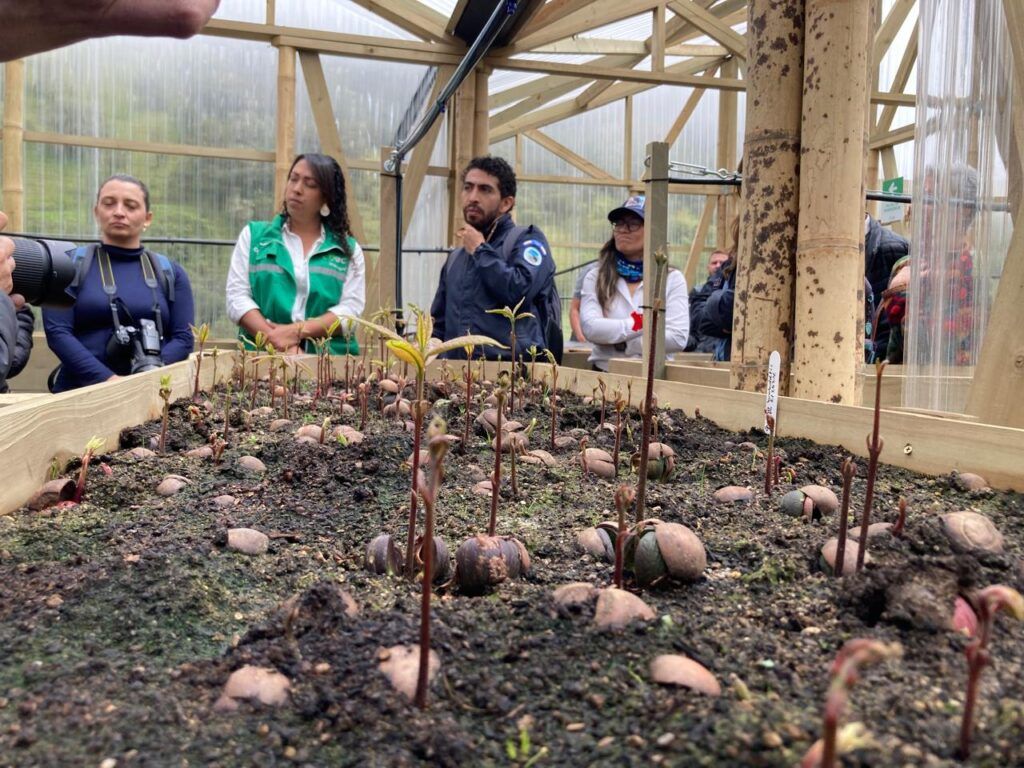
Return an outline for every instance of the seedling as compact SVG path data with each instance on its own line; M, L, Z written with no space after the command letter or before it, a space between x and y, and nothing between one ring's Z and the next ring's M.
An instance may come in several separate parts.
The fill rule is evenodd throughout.
M856 468L851 458L846 458L843 463L841 473L843 480L841 506L834 573L837 578L842 576L845 556L851 487Z
M548 350L543 350L550 364L552 372L552 384L550 392L551 423L550 440L550 450L555 451L555 439L558 417L558 390L557 388L559 367L552 353Z
M214 465L219 465L222 459L223 453L227 446L227 442L222 437L216 433L211 433L210 440L210 445L214 454L212 456Z
M648 467L649 445L651 438L651 425L655 400L653 389L654 379L654 371L658 333L658 316L661 306L662 287L667 269L668 256L660 247L653 255L655 264L654 287L654 299L651 311L650 343L648 353L648 365L645 397L643 411L643 421L640 452L640 467L644 470ZM644 517L645 511L647 471L640 471L638 477L636 499L636 520L638 524Z
M494 536L496 532L498 499L500 490L501 478L501 462L502 440L503 433L502 428L502 416L504 408L506 391L503 385L503 373L499 377L499 385L494 392L497 399L497 415L495 439L495 462L491 480L492 488L490 514L488 526L488 536Z
M361 382L357 387L360 410L360 419L359 432L365 431L366 424L368 413L369 391L369 385L365 382Z
M626 405L625 401L621 397L621 393L616 391L615 395L614 406L616 413L615 438L613 453L613 463L615 467L616 476L617 476L619 463L619 453L621 444L622 424L622 418Z
M775 436L775 419L771 413L766 408L765 417L769 432L767 452L765 466L765 494L770 498L773 487L779 481L775 472L774 440Z
M898 515L897 520L890 531L893 536L902 537L905 529L907 505L906 499L901 497L898 503Z
M469 442L471 419L473 368L472 361L473 357L474 345L470 344L463 347L466 354L465 379L466 386L465 403L465 419L462 445L464 450L468 448Z
M1013 588L1003 585L993 585L983 589L973 597L978 621L977 635L969 642L965 649L968 668L968 676L966 696L960 734L960 742L957 757L962 760L969 758L974 716L982 670L991 662L991 655L988 647L997 614L1002 611L1019 621L1024 621L1024 597Z
M602 378L598 376L597 387L601 395L600 415L599 428L603 428L605 424L606 408L607 399L606 396L606 384Z
M87 443L81 459L81 466L80 468L73 500L76 503L80 503L84 495L88 470L90 462L95 455L105 444L105 439L94 436Z
M208 323L204 323L198 327L191 324L189 326L198 345L198 352L196 360L196 369L194 387L192 398L193 402L198 402L199 398L199 388L201 364L204 353L204 348L209 336L210 331L210 327Z
M425 510L424 533L422 594L419 650L420 656L415 702L418 707L425 708L427 701L427 690L429 678L430 609L433 575L435 504L440 485L443 478L443 461L450 445L450 437L445 434L446 424L442 419L435 419L428 431L428 449L430 453L432 470L430 482L419 486L418 491L423 501Z
M326 436L330 428L331 422L330 417L325 417L321 425L320 435L319 440L319 445L324 445Z
M509 396L509 412L511 416L515 408L515 373L517 361L516 356L517 349L515 325L517 321L534 317L531 312L518 312L525 299L525 295L512 309L507 306L502 308L485 310L489 313L503 315L510 323L510 343L512 364L511 373L511 384Z
M410 508L406 555L406 576L412 580L415 572L415 554L414 550L417 510L417 489L419 469L419 459L423 417L426 411L424 400L425 369L430 360L446 353L471 345L489 345L504 348L500 343L489 337L480 335L465 335L431 347L433 320L429 313L413 306L412 311L416 317L416 332L411 342L387 327L355 317L354 322L378 332L385 341L385 346L401 360L416 367L416 402L412 410L414 418L414 435Z
M865 498L862 514L860 538L858 545L857 560L857 571L862 570L868 537L868 529L872 512L874 487L877 470L878 458L884 446L884 442L879 434L880 410L880 399L882 388L882 378L886 361L876 362L876 385L872 434L866 438L869 461L867 472Z
M166 449L166 442L169 420L169 409L171 393L171 375L161 375L159 381L159 397L163 400L161 429L158 446L158 453L164 453Z
M625 519L626 512L632 505L635 500L635 490L629 485L621 484L615 494L615 503L618 514L618 526L615 544L614 584L617 589L623 589L623 547L627 534Z
M859 677L859 668L892 658L899 658L902 654L902 647L897 643L888 644L865 638L856 638L846 642L837 655L831 669L832 678L827 692L824 712L823 743L819 768L835 768L837 753L837 728L848 701L850 690ZM809 768L816 764L816 750L812 747L801 763L801 768Z

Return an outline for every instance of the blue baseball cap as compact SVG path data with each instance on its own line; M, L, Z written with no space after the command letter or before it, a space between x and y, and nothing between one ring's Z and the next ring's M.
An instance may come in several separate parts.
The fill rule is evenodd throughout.
M644 217L645 195L640 194L631 196L620 206L612 210L608 215L608 220L613 223L619 219L625 213L630 213L638 215L643 221Z

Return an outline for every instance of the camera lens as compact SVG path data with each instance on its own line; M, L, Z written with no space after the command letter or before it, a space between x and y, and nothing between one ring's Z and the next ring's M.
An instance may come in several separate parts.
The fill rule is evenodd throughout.
M75 277L75 268L70 252L76 247L74 243L65 241L28 239L13 237L15 268L13 275L13 293L21 294L29 304L63 307L71 306L75 300L64 291Z

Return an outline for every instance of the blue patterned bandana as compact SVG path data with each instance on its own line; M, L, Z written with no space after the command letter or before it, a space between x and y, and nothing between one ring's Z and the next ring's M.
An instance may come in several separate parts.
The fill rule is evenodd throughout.
M620 254L616 254L616 267L618 275L629 283L641 282L643 275L643 263L630 261Z

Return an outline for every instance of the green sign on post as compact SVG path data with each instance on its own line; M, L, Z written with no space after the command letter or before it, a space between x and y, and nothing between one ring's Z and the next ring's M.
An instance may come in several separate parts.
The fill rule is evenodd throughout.
M880 204L879 213L879 221L883 224L887 224L902 221L904 217L904 203L884 201ZM901 176L889 179L885 179L882 184L882 189L883 193L900 195L904 194L904 178Z

